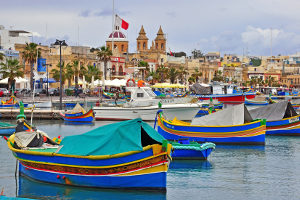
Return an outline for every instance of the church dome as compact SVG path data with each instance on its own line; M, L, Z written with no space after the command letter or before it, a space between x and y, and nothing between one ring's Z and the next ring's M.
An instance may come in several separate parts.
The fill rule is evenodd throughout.
M119 28L120 27L116 27L114 32L110 34L107 40L108 41L112 41L112 39L115 41L127 41L125 34L120 31Z

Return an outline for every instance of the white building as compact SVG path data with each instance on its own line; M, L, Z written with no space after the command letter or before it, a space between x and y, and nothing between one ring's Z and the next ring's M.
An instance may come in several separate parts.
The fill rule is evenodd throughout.
M23 30L6 30L4 26L0 25L0 49L11 50L15 50L15 44L23 44L30 43L30 39L31 33Z

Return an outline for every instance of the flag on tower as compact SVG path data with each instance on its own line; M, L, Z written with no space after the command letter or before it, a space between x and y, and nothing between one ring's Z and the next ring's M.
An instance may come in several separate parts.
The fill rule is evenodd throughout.
M129 25L129 23L128 23L121 18L117 15L115 17L115 26L118 26L126 30L128 29Z

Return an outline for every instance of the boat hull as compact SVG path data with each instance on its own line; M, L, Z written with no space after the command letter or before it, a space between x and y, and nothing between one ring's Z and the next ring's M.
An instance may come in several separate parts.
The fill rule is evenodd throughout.
M15 108L15 107L19 108L19 104L0 104L0 108ZM28 103L27 105L25 102L24 107L28 107Z
M218 144L237 145L265 145L265 138L266 126L262 125L261 121L252 122L247 124L231 126L199 126L185 125L172 123L166 120L158 113L157 122L157 131L165 138L169 140L181 140L187 138L191 141L200 142L210 142Z
M0 136L9 136L15 132L15 130L16 126L11 126L13 127L0 127Z
M112 176L108 175L94 176L96 175L90 176L65 174L47 171L37 169L28 167L20 163L19 166L19 172L24 175L39 181L53 183L58 184L78 186L102 188L128 188L132 189L134 188L141 189L166 190L166 172L161 172L150 174L144 174L132 176Z
M166 176L170 160L171 148L170 144L166 145L166 149L164 152L162 146L157 144L145 147L144 147L143 151L135 151L122 153L113 155L101 156L86 156L66 155L53 153L56 149L51 152L44 153L43 150L35 152L34 151L14 149L8 141L8 147L12 150L14 155L19 161L19 172L23 175L39 181L67 185L88 187L103 188L134 188L143 189L166 190Z
M210 100L210 98L218 100L219 102L228 103L241 103L245 101L245 96L248 100L249 99L255 98L255 94L253 93L243 93L245 94L237 93L239 94L234 94L212 95L206 95L198 96L198 99L201 100Z
M156 116L157 111L161 109L156 106L151 106L147 107L128 108L118 107L94 107L95 115L95 119L98 120L128 120L138 118L140 118L145 121L154 121ZM177 117L180 120L191 120L197 113L200 107L198 104L190 104L186 106L178 107L177 108L175 103L174 107L165 107L164 104L162 108L161 108L168 117L171 118Z
M174 149L173 154L172 152L172 157L175 161L176 159L181 160L207 160L208 157L211 153L213 149L214 148L209 148L201 151L197 150L181 149Z
M67 116L65 115L60 113L60 114L64 120L64 121L71 122L92 122L94 119L94 114L92 109L90 110L86 113L84 114L80 113L76 113L76 114L69 116L71 115Z
M267 127L266 135L287 136L300 136L300 115L293 117L275 121L267 121L266 125Z

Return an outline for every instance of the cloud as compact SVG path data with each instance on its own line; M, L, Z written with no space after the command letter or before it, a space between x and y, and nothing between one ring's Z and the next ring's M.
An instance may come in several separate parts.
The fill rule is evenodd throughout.
M300 35L297 34L293 32L288 32L284 30L280 29L262 28L250 26L248 26L245 31L241 33L242 42L248 46L251 50L256 52L260 54L266 55L270 55L271 53L271 46L272 48L272 53L273 55L282 54L287 54L292 53L296 51L299 51L300 41ZM272 45L271 42L271 38L272 40Z
M91 11L89 10L85 10L80 13L79 14L80 17L89 17L91 15Z

